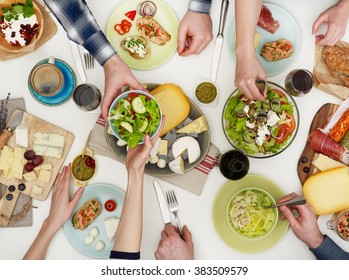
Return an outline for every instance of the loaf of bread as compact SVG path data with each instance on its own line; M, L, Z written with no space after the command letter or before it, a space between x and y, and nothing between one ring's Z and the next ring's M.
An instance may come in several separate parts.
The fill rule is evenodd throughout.
M174 84L166 83L156 88L150 92L152 94L159 104L162 112L162 114L166 116L166 120L162 131L161 136L164 135L184 121L188 116L190 112L190 102L188 98L181 88Z
M96 217L100 215L102 209L99 203L96 198L94 198L85 202L77 211L73 216L72 219L73 228L83 230L87 228L94 220Z
M349 87L349 49L343 47L339 47L335 45L336 46L325 46L322 51L322 57L323 59L326 63L329 70L334 77L339 79L342 80L345 86Z
M291 42L283 38L279 39L280 40L265 43L261 51L261 55L268 61L271 61L269 62L280 60L289 57L293 54L293 46Z
M313 207L316 214L319 215L325 215L342 211L343 210L349 208L349 169L347 166L343 166L318 173L309 177L305 182L303 186L303 192L306 199L309 204Z
M328 136L338 143L339 143L349 129L349 109L346 110L346 111L341 117L338 121L333 127L328 134Z

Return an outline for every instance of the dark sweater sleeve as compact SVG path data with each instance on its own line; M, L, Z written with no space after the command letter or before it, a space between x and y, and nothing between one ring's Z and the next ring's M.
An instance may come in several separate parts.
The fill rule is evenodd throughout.
M139 260L140 258L140 252L126 252L114 251L112 250L110 254L110 259L122 259L135 260Z
M332 239L325 235L325 238L322 244L318 247L314 249L310 249L311 251L315 256L318 260L349 260L349 253L340 248Z

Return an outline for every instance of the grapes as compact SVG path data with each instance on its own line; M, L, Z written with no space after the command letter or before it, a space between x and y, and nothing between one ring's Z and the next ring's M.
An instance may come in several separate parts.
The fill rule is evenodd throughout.
M35 155L33 159L32 158L32 163L36 166L38 166L43 163L44 158L42 157L44 156L39 155Z
M27 160L32 160L36 155L34 151L33 150L29 150L24 153L24 158Z
M24 165L24 169L26 172L30 172L34 170L35 166L32 162L28 162Z
M89 167L93 169L95 169L95 161L92 157L88 156L85 162L86 166Z

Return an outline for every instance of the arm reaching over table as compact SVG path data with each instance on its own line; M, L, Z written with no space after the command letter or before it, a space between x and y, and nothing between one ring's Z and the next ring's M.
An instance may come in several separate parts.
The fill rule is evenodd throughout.
M265 101L265 96L261 95L256 85L256 80L262 80L267 81L266 73L256 55L254 44L254 36L262 5L262 0L235 0L236 48L236 58L235 81L235 86L242 91L247 98L251 100L257 99L261 101Z
M319 15L319 16L314 23L312 30L312 34L316 34L322 24L327 24L328 26L326 34L316 35L316 44L321 45L326 45L333 46L342 38L345 33L349 15L349 0L340 0L337 4L331 7Z
M213 38L212 31L212 23L210 15L211 0L190 0L189 8L186 14L183 18L179 26L178 35L178 44L177 51L180 56L186 56L194 54L199 54L208 44Z
M104 120L107 121L109 108L112 102L120 93L120 89L127 85L135 89L145 90L143 86L134 76L127 65L121 59L107 39L95 19L84 0L44 0L47 5L66 31L69 39L82 46L93 56L104 69L105 77L105 92L101 108Z
M53 192L51 202L50 212L48 216L45 220L36 238L27 252L23 258L25 260L34 260L45 259L46 253L52 239L56 233L70 217L77 203L83 194L84 188L79 188L76 192L70 201L69 193L71 174L71 167L64 166L63 171L58 175L53 187Z
M303 205L294 205L290 207L284 206L278 207L281 212L281 219L283 220L287 219L293 231L297 238L304 242L310 249L317 259L340 259L345 260L349 259L349 253L344 251L326 235L325 236L321 233L317 222L317 218L311 205L307 203ZM277 202L280 203L289 200L297 196L296 192L287 195ZM292 211L295 211L299 214L296 217Z

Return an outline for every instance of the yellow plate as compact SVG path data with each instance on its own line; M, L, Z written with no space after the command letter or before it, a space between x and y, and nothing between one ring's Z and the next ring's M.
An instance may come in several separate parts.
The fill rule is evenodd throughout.
M226 210L231 199L236 193L246 188L257 187L267 192L277 201L285 195L283 191L274 183L265 177L258 175L248 175L240 180L234 181L230 181L223 186L218 193L214 202L213 211L212 213L213 223L218 234L224 242L235 250L245 253L258 253L269 249L278 243L286 233L289 225L287 221L283 221L280 219L280 215L274 230L269 234L263 238L255 239L248 239L241 237L230 228L226 215Z

